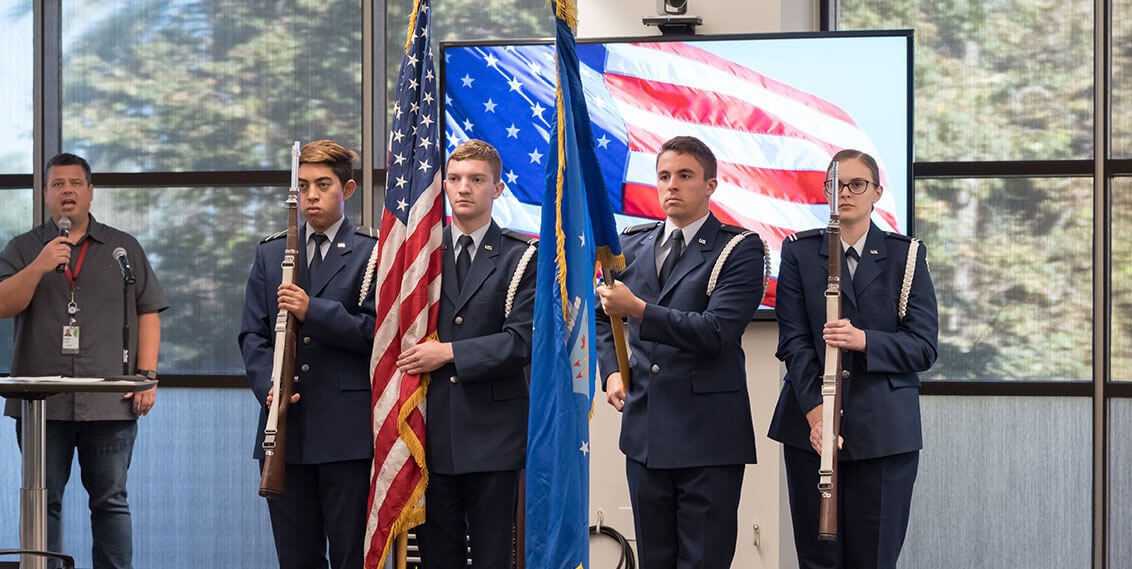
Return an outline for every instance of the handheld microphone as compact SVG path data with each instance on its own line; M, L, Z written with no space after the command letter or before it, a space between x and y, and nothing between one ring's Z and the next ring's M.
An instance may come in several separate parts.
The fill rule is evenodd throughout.
M127 253L125 249L121 247L117 247L113 252L113 256L117 261L124 280L125 284L130 285L134 284L136 280L133 270L128 261L127 257Z
M57 223L59 231L58 237L69 237L69 231L72 225L72 220L68 217L62 217ZM63 273L66 268L66 263L60 263L55 269L57 273Z

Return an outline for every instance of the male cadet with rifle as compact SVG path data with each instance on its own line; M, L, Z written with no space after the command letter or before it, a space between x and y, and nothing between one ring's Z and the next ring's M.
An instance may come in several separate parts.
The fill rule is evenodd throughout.
M448 569L466 566L469 546L473 567L508 569L513 564L512 548L520 471L525 465L529 393L525 367L530 363L536 254L535 240L499 227L492 219L493 202L503 191L501 159L496 149L485 141L471 140L458 146L449 157L444 188L452 213L452 224L444 230L441 292L437 330L440 341L425 341L401 353L396 365L406 374L432 373L427 395L427 433L426 456L430 479L426 492L426 522L417 532L424 569Z
M297 284L281 284L286 231L267 237L259 244L247 284L242 326L239 338L249 384L261 409L255 453L262 466L264 430L273 395L272 376L276 317L280 309L287 310L299 320L295 361L294 393L287 415L285 482L282 494L267 500L280 568L327 567L327 548L332 569L363 568L363 548L371 462L373 451L369 362L375 326L374 286L366 274L376 242L374 231L353 225L344 215L345 202L356 190L352 167L356 154L329 140L308 143L300 152L298 179L300 207L305 221L299 234L299 276Z
M130 327L128 368L137 374L155 380L160 340L160 312L169 306L142 248L133 236L99 222L90 213L94 190L90 166L84 158L67 153L55 156L46 164L44 202L52 219L10 241L0 255L0 318L15 318L15 349L12 362L12 376L110 377L123 374L122 327ZM68 393L51 396L46 401L46 472L48 549L62 552L62 501L76 449L84 488L88 491L92 537L92 562L95 569L132 567L132 524L127 498L127 473L138 428L136 419L147 414L155 404L156 388L125 395L114 393ZM19 400L8 400L4 414L19 416ZM17 419L17 438L22 427Z
M627 266L612 286L602 285L597 289L602 305L597 322L600 366L608 402L622 413L620 447L624 454L642 568L730 568L736 545L739 501L745 465L755 463L755 445L741 338L763 295L765 266L764 245L758 235L739 227L723 224L709 211L709 200L717 185L715 156L700 139L680 135L662 144L656 163L658 198L667 220L627 228L620 239ZM609 318L626 318L631 359L628 379L619 371Z

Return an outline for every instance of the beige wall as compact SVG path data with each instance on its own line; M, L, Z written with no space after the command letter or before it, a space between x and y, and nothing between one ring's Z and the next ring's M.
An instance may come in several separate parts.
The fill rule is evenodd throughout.
M817 30L818 0L688 0L688 14L702 17L704 23L696 29L698 34L718 34ZM578 37L625 37L659 35L659 30L642 24L642 17L656 15L656 0L578 0L579 12Z
M780 445L766 438L765 434L779 391L781 373L779 363L773 356L777 341L777 327L774 322L758 321L750 324L744 337L749 385L757 440L758 464L747 467L741 499L739 535L733 567L747 569L793 568L797 566L792 545ZM619 416L599 393L591 429L591 470L590 523L597 524L599 512L605 523L632 539L634 535L631 510L629 506L623 456L618 449ZM721 34L754 32L807 31L817 29L817 0L688 0L689 14L703 17L703 25L696 30L700 34ZM579 37L625 37L659 35L657 28L644 26L640 18L657 14L655 0L579 0ZM615 567L618 551L610 539L594 538L591 548L591 568ZM755 525L759 528L759 545L755 545Z

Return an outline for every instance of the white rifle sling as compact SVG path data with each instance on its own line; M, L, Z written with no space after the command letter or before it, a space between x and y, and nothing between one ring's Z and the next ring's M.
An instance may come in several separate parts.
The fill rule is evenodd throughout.
M837 394L837 361L839 348L827 345L825 351L825 369L822 378L821 392L822 398L822 448L819 471L819 491L824 494L832 490L832 479L834 468L834 459L836 444L834 429L835 409L835 401ZM827 321L835 320L838 315L840 290L832 291L826 290L826 299Z

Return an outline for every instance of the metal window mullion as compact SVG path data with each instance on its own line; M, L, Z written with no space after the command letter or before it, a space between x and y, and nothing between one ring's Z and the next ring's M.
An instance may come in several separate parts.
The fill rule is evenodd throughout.
M62 83L61 78L62 57L61 28L61 0L35 0L33 4L33 49L34 53L33 88L33 212L32 227L47 219L42 193L44 185L42 166L49 157L61 152Z
M1109 153L1111 125L1110 83L1111 7L1110 0L1095 0L1094 9L1094 162L1093 315L1093 433L1093 568L1102 569L1107 567L1108 522L1107 517L1107 435L1108 421L1106 387L1111 374L1111 305L1110 286L1112 273L1111 268L1111 186L1106 167Z
M361 160L362 176L361 196L362 202L362 225L376 227L380 221L379 209L384 192L375 185L375 171L380 163L384 168L385 160L385 130L386 74L384 53L385 21L385 4L378 7L372 2L362 2L362 19L363 23L362 46L362 152Z

